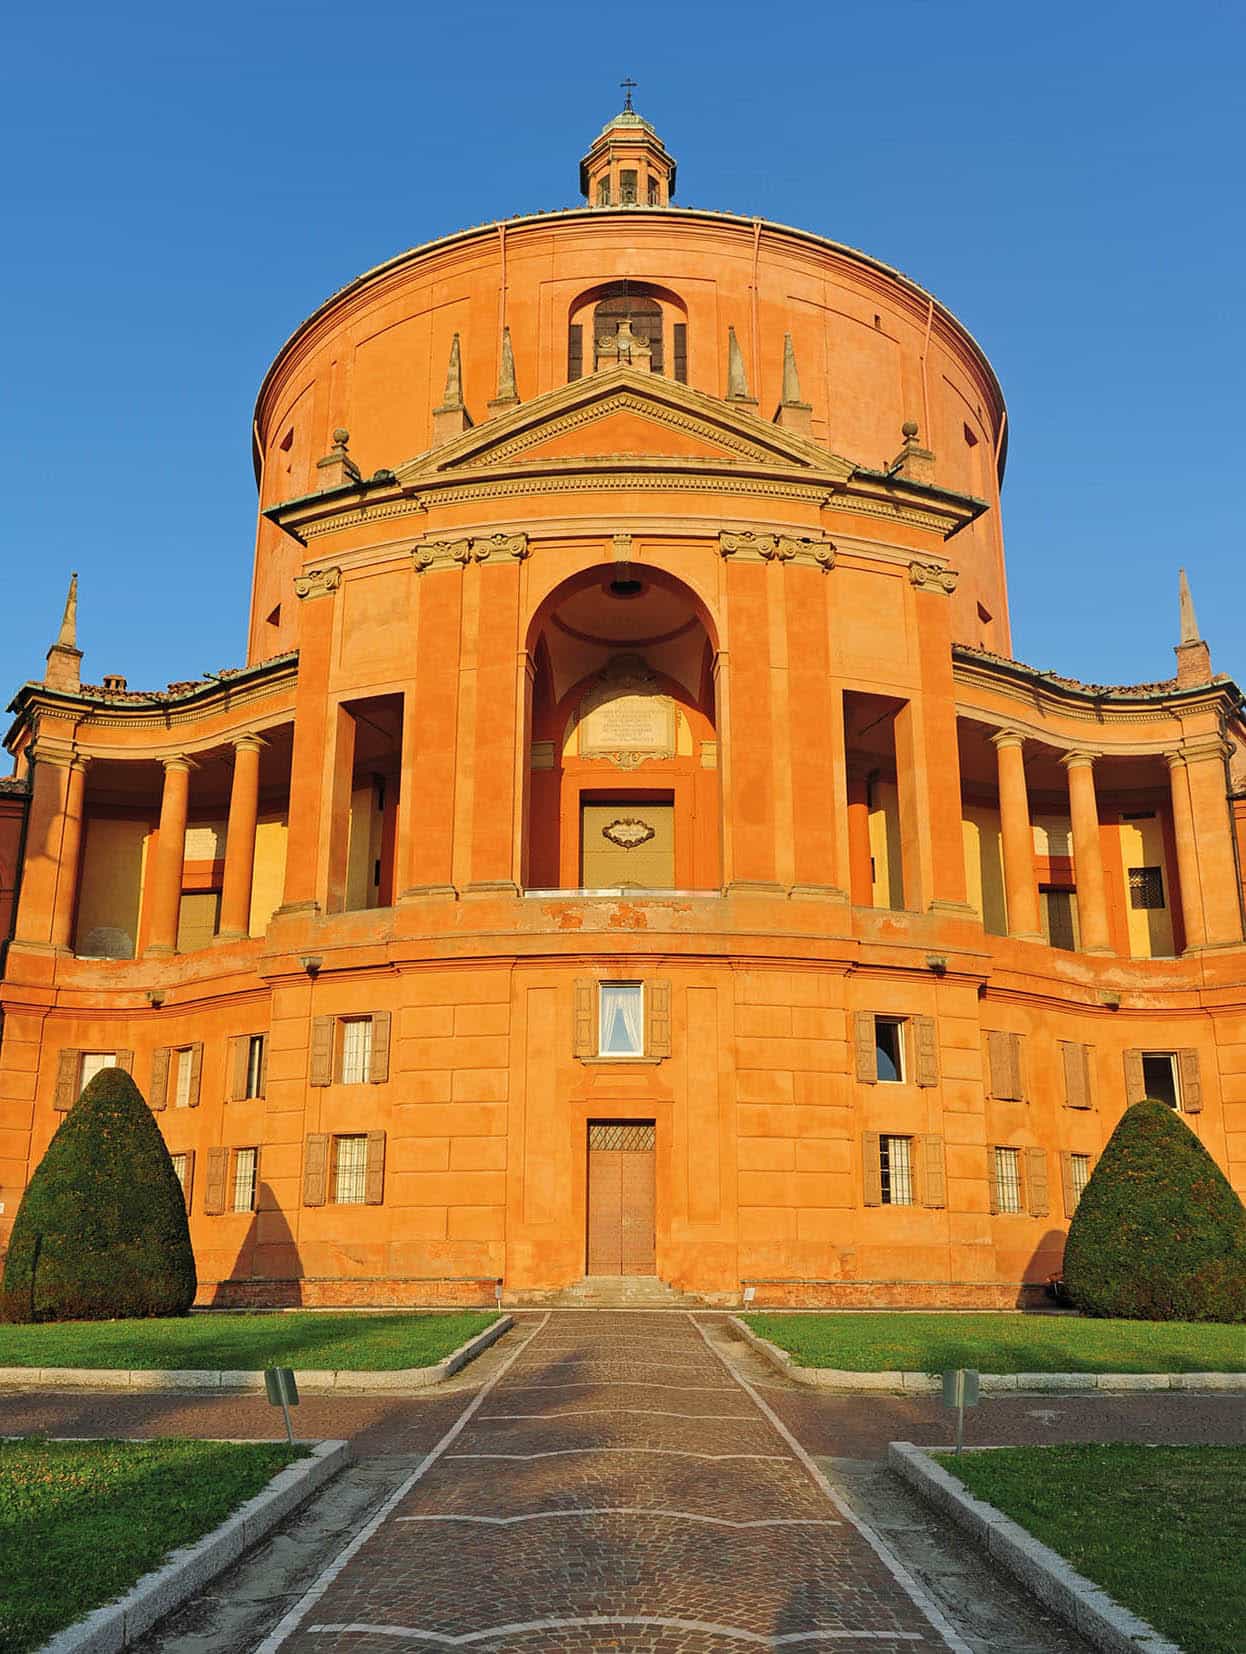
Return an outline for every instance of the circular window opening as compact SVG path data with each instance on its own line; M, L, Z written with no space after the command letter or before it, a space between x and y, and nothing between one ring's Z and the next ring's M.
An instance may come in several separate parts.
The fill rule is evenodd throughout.
M641 596L645 589L644 582L635 576L621 575L611 580L607 589L612 596L621 599L633 599Z

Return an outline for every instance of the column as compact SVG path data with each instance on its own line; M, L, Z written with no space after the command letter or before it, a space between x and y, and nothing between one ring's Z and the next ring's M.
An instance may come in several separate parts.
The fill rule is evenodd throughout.
M78 891L84 816L85 784L87 759L75 758L70 764L65 784L64 810L50 934L51 946L59 948L72 947Z
M1177 872L1185 934L1185 951L1204 946L1206 937L1200 893L1198 863L1185 755L1176 751L1165 754L1169 768L1172 814L1177 856Z
M1231 749L1224 740L1215 735L1187 745L1183 750L1197 871L1195 891L1200 907L1205 946L1224 947L1240 944L1243 938L1242 894L1229 799L1230 784L1226 762Z
M1019 733L1004 730L992 735L997 750L999 795L1005 890L1009 935L1018 939L1043 940L1034 863L1033 836L1024 768L1023 739Z
M229 811L218 940L246 938L249 933L258 808L260 755L262 744L258 737L247 735L234 742L235 757Z
M849 770L847 782L847 826L850 874L850 898L852 905L868 907L873 905L873 890L871 845L869 826L869 789L866 774L855 765Z
M184 755L164 760L164 778L158 834L151 874L146 951L148 955L173 953L176 947L185 852L185 841L189 796L190 761Z
M1081 950L1090 953L1112 953L1094 771L1094 754L1074 750L1063 755L1068 781Z
M294 580L294 590L300 601L298 616L299 673L296 695L288 813L287 857L281 915L319 911L325 859L321 841L326 788L326 748L331 738L329 684L335 603L332 595L339 589L341 574L338 567L316 568Z

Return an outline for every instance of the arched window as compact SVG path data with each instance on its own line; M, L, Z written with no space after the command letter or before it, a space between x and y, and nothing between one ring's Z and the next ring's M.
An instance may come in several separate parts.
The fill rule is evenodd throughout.
M568 380L574 380L620 359L620 354L612 348L623 327L625 338L648 349L648 369L687 383L687 326L683 302L668 290L625 280L585 294L572 305L568 333ZM586 336L591 328L591 342Z
M593 316L595 359L601 346L617 337L622 322L626 321L633 336L647 342L651 355L651 371L658 373L664 372L662 309L657 300L625 291L605 299L596 306Z

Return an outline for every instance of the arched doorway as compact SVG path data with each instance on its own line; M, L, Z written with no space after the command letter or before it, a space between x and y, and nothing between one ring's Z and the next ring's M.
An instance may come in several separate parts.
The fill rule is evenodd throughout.
M546 599L531 624L528 647L534 663L526 856L528 888L628 891L701 890L721 888L720 799L713 677L714 643L701 605L689 588L661 571L627 562L585 570L562 584Z

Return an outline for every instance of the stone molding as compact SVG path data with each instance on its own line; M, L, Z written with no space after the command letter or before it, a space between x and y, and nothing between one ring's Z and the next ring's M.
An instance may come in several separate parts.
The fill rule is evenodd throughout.
M1067 769L1080 766L1092 767L1104 755L1100 752L1082 748L1074 748L1060 754L1060 761Z
M331 594L340 587L342 575L341 567L336 566L326 566L308 570L304 574L295 576L293 582L296 595L300 600L312 599Z
M1198 738L1175 749L1165 750L1164 757L1171 766L1209 760L1227 760L1236 750L1235 745L1217 736Z
M948 595L955 591L959 577L958 572L939 565L925 563L914 560L909 565L910 582L916 589Z
M523 531L512 533L498 532L488 536L422 541L411 548L411 556L416 573L422 573L431 568L457 566L465 568L474 563L485 563L495 556L500 560L508 557L520 562L530 555L529 536Z
M747 561L785 562L796 561L806 564L813 563L827 572L835 565L836 547L829 539L747 531L721 531L718 537L720 555L724 558L734 558L742 562Z

